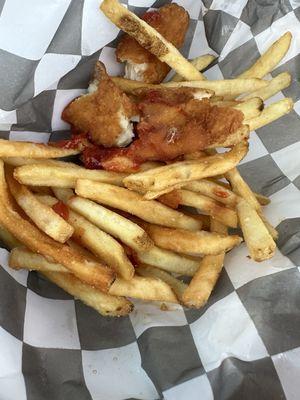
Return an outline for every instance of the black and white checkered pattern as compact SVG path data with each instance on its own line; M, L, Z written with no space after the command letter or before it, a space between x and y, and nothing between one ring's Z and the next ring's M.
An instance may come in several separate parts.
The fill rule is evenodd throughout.
M0 348L0 399L11 400L86 400L164 399L169 400L296 399L300 398L300 231L300 117L300 0L267 1L179 0L191 15L191 23L183 53L190 58L206 53L219 55L218 63L206 72L208 78L232 77L244 70L276 39L288 29L294 34L290 51L272 75L287 70L293 75L292 85L270 101L290 96L295 100L295 109L290 114L252 134L249 153L240 166L241 173L255 190L271 197L272 203L265 208L266 216L279 230L279 250L273 259L259 264L247 259L247 248L243 245L228 254L222 275L207 305L201 310L188 310L172 305L170 311L161 312L158 305L135 301L135 311L128 317L117 319L103 318L35 273L10 270L7 265L8 251L0 248ZM121 74L122 68L113 58L118 32L98 10L99 0L22 1L16 0L0 0L0 137L41 142L60 139L68 134L68 126L59 118L63 106L86 89L95 60L100 59L106 63L110 74ZM126 5L137 14L167 3L163 0L127 0Z

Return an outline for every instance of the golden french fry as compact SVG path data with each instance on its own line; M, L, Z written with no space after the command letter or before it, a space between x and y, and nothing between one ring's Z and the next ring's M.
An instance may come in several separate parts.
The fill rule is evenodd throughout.
M286 98L272 104L264 109L258 117L247 120L244 121L244 124L248 125L251 132L252 131L258 129L278 119L284 115L289 113L293 108L294 104L292 98Z
M225 253L223 252L217 255L208 255L203 258L196 273L192 279L188 287L183 294L182 298L183 302L186 306L198 308L202 307L207 301L216 283L222 269L224 263L224 259ZM227 235L227 229L222 224L217 221L211 220L211 231L223 235Z
M44 164L61 167L61 168L66 167L71 168L81 168L80 166L74 163L70 162L61 161L61 160L43 158L39 159L37 158L15 157L2 157L2 158L5 163L14 167L17 167L25 165L38 164Z
M161 61L166 63L184 78L192 80L199 80L203 79L202 74L188 61L182 56L176 47L169 42L158 32L144 21L128 10L116 0L104 0L100 7L101 11L117 26L122 30L134 38L139 44L157 57Z
M184 228L190 230L195 230L199 229L199 225L198 221L166 206L156 201L145 201L141 195L127 189L97 182L93 182L83 179L79 179L76 184L75 192L80 196L90 199L102 204L128 212L141 218L149 222L172 227Z
M252 208L246 200L242 199L237 203L237 211L239 218L240 224L246 244L248 248L251 258L257 261L262 261L271 258L274 254L276 247L276 245L274 241L263 222L254 208Z
M235 211L219 203L213 199L198 193L187 190L180 189L176 191L176 195L178 199L179 204L196 208L203 213L206 213L225 225L233 228L237 227L237 215Z
M155 191L160 191L168 188L172 188L177 185L186 183L208 177L223 174L237 165L241 159L243 159L248 150L248 144L246 141L234 146L232 150L226 153L213 155L197 160L178 162L161 167L148 171L142 173L132 174L127 177L123 180L125 186L138 192ZM146 194L144 198L148 198Z
M67 203L70 208L78 213L107 233L120 240L131 248L137 251L145 251L152 247L153 243L152 241L144 230L136 224L120 215L89 200L77 196L71 197Z
M12 250L9 261L10 267L14 269L24 269L37 271L41 272L44 276L67 292L87 305L93 308L102 315L107 316L123 316L128 314L132 311L133 307L132 303L125 298L113 296L103 292L79 280L66 269L62 265L49 262L41 255L32 252L25 248L17 248Z
M157 246L174 252L197 256L206 255L215 255L227 251L240 244L242 240L239 236L235 235L229 236L223 236L219 234L204 231L194 232L178 229L167 228L149 224L145 229L146 231Z
M122 185L123 178L128 175L125 174L101 170L91 170L80 167L75 168L66 166L62 167L61 166L38 163L38 164L25 165L15 168L14 177L21 183L27 185L60 187L67 188L74 188L76 183L77 179L88 179L92 181L97 181L109 183L116 185Z
M268 81L255 78L243 79L229 79L209 81L207 80L194 80L178 82L169 82L156 85L157 84L149 84L138 81L134 81L118 77L112 77L113 82L122 90L127 93L132 94L138 89L147 88L153 89L164 88L175 88L186 87L209 90L217 96L234 96L234 97L246 92L251 92L265 87L268 85Z
M238 76L241 78L262 78L274 69L277 64L281 61L286 54L290 46L292 36L290 32L287 32L282 36L275 42L271 46L251 67Z
M243 125L243 126L235 131L228 135L224 141L212 143L208 148L209 149L213 149L217 147L231 147L238 144L242 141L246 139L248 139L250 131L248 126L247 125Z
M9 195L5 179L4 170L4 165L2 160L0 160L0 224L6 229L18 240L31 250L37 252L54 261L61 264L83 281L100 288L106 292L115 278L113 271L109 268L99 263L88 261L80 254L66 245L53 240L38 229L28 221L24 219L15 211L14 206Z
M15 157L38 158L58 158L65 157L78 154L80 150L67 149L51 146L44 144L19 141L20 142L0 139L0 157Z
M119 278L118 277L110 288L109 293L113 295L120 296L143 299L144 300L161 301L165 301L175 303L179 303L173 291L169 285L162 280L153 277L147 277L135 276L129 281Z
M65 203L67 203L68 200L75 195L73 190L69 188L51 187L53 188L51 188L56 197L56 198Z
M14 179L11 173L7 173L7 181L11 192L17 203L30 218L39 229L55 240L61 243L65 243L70 238L74 232L73 227L67 222L50 207L40 202L33 193L28 190L26 186L20 184Z
M183 275L193 276L197 269L199 265L200 259L194 259L190 258L180 255L168 250L162 249L154 245L152 248L145 252L137 252L136 257L140 263L144 263L149 265L158 267L166 271Z
M195 58L189 62L199 71L201 71L204 69L215 60L216 57L212 55L208 54L207 55L203 55ZM170 80L170 82L179 82L185 79L180 75L176 73Z
M117 272L119 275L125 279L131 279L134 274L134 268L127 256L121 244L109 235L97 227L80 215L73 211L69 210L67 220L74 229L73 239L76 240L88 249L102 261ZM45 204L52 206L57 203L57 198L46 196L38 196L39 201Z
M179 301L181 301L183 292L187 289L187 285L179 279L176 278L169 273L158 268L143 264L136 269L139 275L146 277L155 278L157 278L163 281L170 286L176 295Z
M0 226L0 240L10 249L16 247L22 246L21 242L18 241L7 229L2 226Z
M243 96L242 100L249 100L256 97L260 98L264 101L268 99L280 91L286 88L290 85L291 81L291 75L287 72L283 72L274 78L269 81L269 85L266 87L253 92ZM248 118L250 117L245 117Z
M259 116L264 106L263 104L263 100L259 97L253 97L249 99L238 103L232 107L234 108L242 112L243 112L245 120L253 118Z
M189 183L183 187L184 189L204 195L209 197L219 202L224 204L229 207L234 208L236 204L238 199L236 194L228 188L226 188L219 184L213 181L207 179L203 179L198 181L194 181Z

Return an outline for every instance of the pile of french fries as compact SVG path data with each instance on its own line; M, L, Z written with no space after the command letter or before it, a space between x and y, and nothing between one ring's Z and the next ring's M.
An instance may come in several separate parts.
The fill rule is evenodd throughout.
M218 153L216 149L188 154L183 161L166 164L158 163L145 163L137 173L131 174L86 169L76 164L55 159L77 154L76 150L57 148L48 145L0 140L0 237L11 249L9 264L11 268L37 271L72 295L106 316L125 316L133 310L132 298L162 302L179 303L185 306L199 308L207 302L222 269L226 252L245 241L253 260L262 261L272 257L276 248L277 233L263 215L262 207L270 203L268 198L253 192L235 168L248 152L248 140L243 140L226 152ZM177 50L152 28L114 0L105 0L101 6L102 11L119 27L131 35L161 60L170 65L176 73L171 81L160 85L164 87L188 86L212 90L214 94L211 101L241 110L245 117L245 128L251 131L272 122L290 111L294 105L291 99L285 99L264 108L263 102L290 84L291 77L286 71L270 80L262 80L284 57L290 46L291 34L286 32L254 65L234 80L209 81L199 72L213 61L213 56L203 55L189 63ZM156 86L117 77L113 80L127 93L141 87ZM228 233L228 229L240 226L244 238ZM182 276L192 277L189 285L180 280Z

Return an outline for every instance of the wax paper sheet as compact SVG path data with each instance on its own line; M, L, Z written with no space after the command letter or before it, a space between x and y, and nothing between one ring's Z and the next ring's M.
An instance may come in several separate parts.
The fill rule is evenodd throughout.
M300 2L296 0L267 1L178 0L188 10L191 20L183 54L190 58L207 53L218 55L218 62L206 72L208 78L232 77L244 70L275 40L288 29L294 34L291 49L272 75L287 70L293 75L293 84L266 103L292 96L296 108L287 116L251 134L249 153L240 166L241 173L255 190L271 197L272 203L265 208L266 215L279 231L278 252L273 259L259 264L251 261L244 245L226 255L225 268L208 304L201 310L189 310L174 306L168 311L162 312L158 305L136 301L134 311L130 316L118 319L104 318L34 273L12 271L7 267L8 253L4 246L0 251L0 400L7 400L89 400L159 399L174 400L249 399L296 400L300 398L300 242L300 143L299 139L300 89L299 85L300 63ZM119 31L98 11L99 0L0 0L0 136L8 139L44 142L68 136L68 126L59 118L63 107L72 99L85 91L95 60L102 59L111 74L122 73L122 66L115 61L114 50ZM129 9L139 14L168 2L161 0L129 0L124 2Z

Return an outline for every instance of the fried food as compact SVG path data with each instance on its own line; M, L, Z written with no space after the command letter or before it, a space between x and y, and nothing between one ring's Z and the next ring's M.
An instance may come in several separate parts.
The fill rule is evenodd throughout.
M102 145L106 147L115 146L126 146L132 139L134 135L132 129L133 127L130 121L137 113L135 105L113 82L107 74L105 67L102 63L98 61L95 67L93 80L89 88L90 93L81 96L71 102L64 110L62 114L62 119L74 126L77 131L88 133L94 143Z
M151 83L160 83L166 76L171 68L165 63L161 61L154 55L143 47L130 35L124 33L116 49L116 56L118 61L125 62L125 78ZM169 4L162 7L157 10L148 12L143 15L142 19L146 22L177 48L180 48L183 44L188 27L189 21L188 13L182 7L175 4Z

